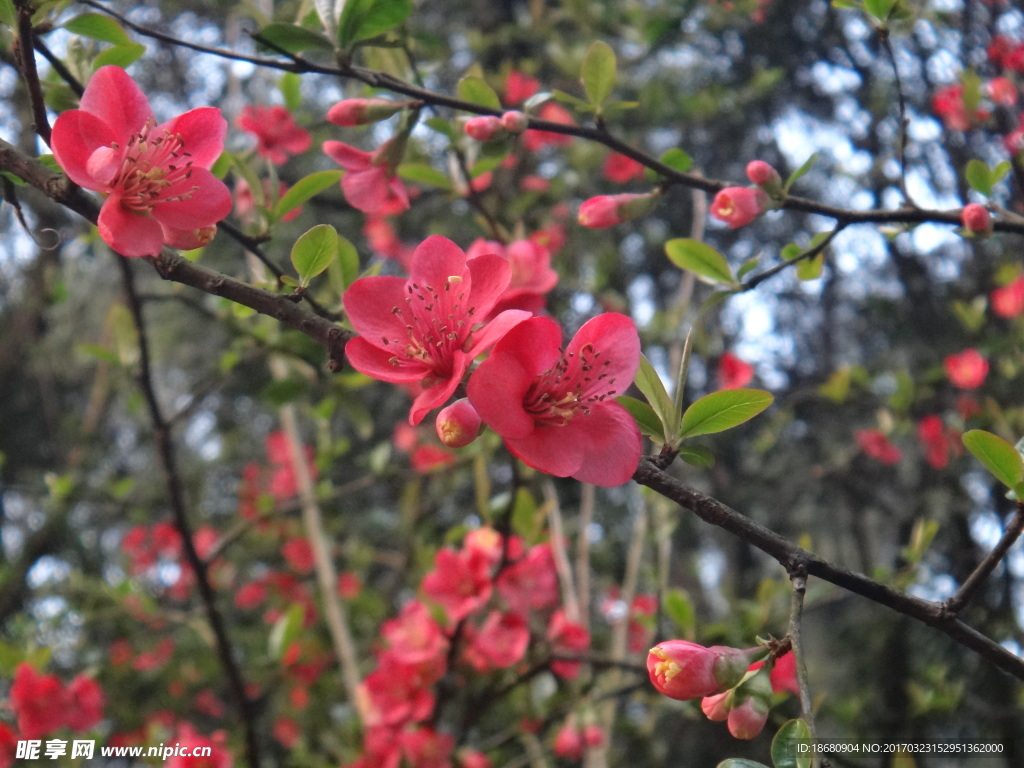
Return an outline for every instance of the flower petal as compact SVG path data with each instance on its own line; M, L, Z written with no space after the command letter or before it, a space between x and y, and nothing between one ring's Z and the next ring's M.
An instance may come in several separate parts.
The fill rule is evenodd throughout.
M541 472L559 477L570 477L582 469L585 445L578 439L577 430L571 429L571 425L561 426L539 425L531 434L523 438L514 438L504 437L506 447L518 458L528 465Z
M107 189L106 180L97 180L90 169L90 161L96 151L110 146L122 140L121 136L105 122L90 113L80 110L70 110L59 115L53 125L51 136L51 147L56 161L72 181L85 188L98 191Z
M103 204L97 222L100 235L113 250L126 257L158 256L164 243L162 230L159 223L151 216L135 213L121 206L120 197L110 196Z
M639 429L633 417L621 406L613 401L592 409L589 415L577 414L567 426L572 433L563 439L579 440L585 447L583 462L579 470L571 474L577 480L604 487L615 487L628 481L637 469L642 454L642 445Z
M404 308L404 294L406 283L404 278L389 276L360 277L346 291L343 296L343 304L349 319L357 333L372 345L383 348L387 346L383 340L407 339L408 333L400 313L394 312L393 308Z
M632 384L639 366L640 342L636 326L630 317L617 313L605 313L593 318L583 325L566 348L566 358L580 360L580 349L589 344L595 349L591 356L598 359L592 362L602 376L599 387L604 392L611 392L610 396L619 395Z
M322 147L325 154L345 169L351 171L365 171L371 167L370 154L342 142L330 140L323 143Z
M504 257L494 254L483 254L469 261L467 267L472 277L471 291L469 299L470 305L476 308L477 318L483 318L487 316L499 300L511 281L511 267L509 263Z
M440 235L432 235L417 246L412 256L409 283L432 287L436 290L442 289L448 282L449 277L457 277L465 281L468 276L465 252L452 241Z
M219 222L229 214L233 205L231 195L225 184L214 176L209 170L202 168L193 168L190 177L167 188L162 200L154 201L153 214L162 224L175 229L195 229ZM186 198L170 201L165 198L180 196Z
M532 317L532 313L524 310L510 309L501 313L472 334L472 345L468 351L470 359L474 358L497 342L514 327L520 323Z
M156 136L162 129L171 134L177 134L181 136L185 152L187 152L194 168L209 168L219 157L223 150L228 125L219 108L213 107L203 107L188 111L159 126Z
M414 426L420 423L429 411L445 403L457 388L461 381L468 364L468 357L460 351L456 350L453 354L452 373L449 377L439 380L434 384L426 388L416 397L410 410L409 423Z
M372 168L367 170L347 171L341 181L341 185L346 201L354 208L366 214L374 214L387 204L391 194L388 184L386 172L383 168Z
M362 337L358 337L346 343L345 354L350 364L358 371L379 380L394 383L408 383L422 380L430 369L420 361L409 358L398 358L398 364L394 363L395 355L370 343Z
M101 68L94 73L87 86L80 102L81 110L92 114L108 125L119 137L119 141L124 141L132 134L138 132L153 115L148 99L133 79L120 67L109 65Z

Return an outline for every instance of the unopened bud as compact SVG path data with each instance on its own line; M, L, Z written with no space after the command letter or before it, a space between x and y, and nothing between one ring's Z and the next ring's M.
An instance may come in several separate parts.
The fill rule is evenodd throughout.
M759 671L745 681L735 689L733 705L728 714L727 723L730 734L735 738L749 740L757 736L764 727L772 702L772 689L768 673Z
M476 141L483 142L488 142L498 137L503 131L502 123L500 118L488 115L470 118L464 125L464 132Z
M399 112L406 107L415 106L415 102L406 101L398 102L381 98L354 98L340 101L331 107L327 113L327 120L336 125L344 127L350 127L371 124L388 118Z
M658 195L654 193L644 194L635 194L625 193L616 195L604 195L590 198L581 205L578 215L578 223L589 228L607 228L644 215L653 210L658 200Z
M520 111L513 110L504 113L500 119L502 128L510 134L518 134L523 132L528 127L529 119L527 115Z
M761 188L741 187L728 187L717 193L712 203L710 211L712 216L727 223L730 228L737 228L748 224L765 212L768 201L766 193Z
M964 228L973 235L985 237L992 234L992 219L988 210L979 204L972 203L965 206L962 211L961 218Z
M701 703L701 708L706 717L711 721L726 721L732 705L732 691L725 691L727 692L704 697Z
M746 172L748 179L762 189L770 196L774 198L783 196L783 183L778 171L772 166L763 160L754 160L747 165Z
M482 420L477 412L468 399L463 398L444 408L438 415L436 421L436 430L441 441L448 447L456 448L465 446L474 441L480 432Z
M763 654L763 649L758 648L743 650L721 646L706 647L685 640L671 640L660 643L650 650L646 665L652 683L658 691L671 698L685 700L706 697L726 691L736 685L744 676L749 665L756 655Z

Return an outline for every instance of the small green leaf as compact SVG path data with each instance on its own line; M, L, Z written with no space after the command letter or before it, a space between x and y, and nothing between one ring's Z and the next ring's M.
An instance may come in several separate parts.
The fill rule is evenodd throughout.
M665 612L676 625L683 636L690 637L694 635L696 627L696 614L691 599L686 591L676 588L668 591L663 600L663 605Z
M12 0L0 0L0 23L4 24L9 27L14 28L17 22L16 12L14 8Z
M678 455L681 460L690 465L707 468L715 466L716 459L709 449L698 445L685 445L680 448Z
M627 396L620 396L615 400L627 410L637 423L642 433L659 441L664 441L664 428L659 418L651 406L640 400Z
M74 17L63 25L65 29L77 35L117 45L126 45L132 42L126 30L114 19L106 15L95 13L85 13Z
M968 162L965 172L965 178L971 188L986 196L990 196L992 192L993 181L992 176L992 171L986 163L976 159L973 159Z
M832 0L832 5L834 8L860 10L863 9L859 2L855 2L855 0Z
M310 50L334 51L334 47L328 38L317 32L304 27L293 24L276 22L268 25L259 30L259 37L279 48L290 53L299 53Z
M338 234L338 259L331 263L340 265L343 288L346 288L354 282L358 275L359 269L359 258L357 249L348 239Z
M864 0L864 8L868 13L883 23L888 20L890 14L897 0Z
M616 63L616 57L612 48L605 42L598 40L591 44L583 58L581 69L581 79L584 90L592 106L599 108L612 92L617 78Z
M810 768L813 752L810 730L808 725L803 719L794 719L785 723L778 731L772 741L771 750L771 756L775 768Z
M120 363L118 356L115 352L105 347L99 345L83 343L76 345L76 350L81 353L99 360L116 365Z
M295 111L301 104L301 78L296 72L285 72L281 77L279 81L279 86L286 108L291 111Z
M128 43L121 45L115 45L103 51L97 55L92 64L94 71L106 65L113 65L125 68L141 57L146 52L146 47L140 43Z
M661 440L667 444L674 442L673 438L678 428L680 418L674 407L672 399L657 372L645 356L641 355L640 362L635 381L637 386L645 396L664 427Z
M706 282L734 285L736 281L729 265L724 256L711 246L697 240L686 238L678 238L666 242L665 249L667 256L674 264L682 269L692 271Z
M716 433L730 429L743 423L764 411L775 400L768 391L752 389L730 389L716 392L701 398L692 404L683 415L679 435L680 439L692 438L699 435Z
M291 260L301 281L301 285L306 285L312 279L328 268L330 264L338 256L338 235L333 226L326 224L321 224L313 227L298 238L291 251Z
M346 50L354 43L382 35L403 22L410 16L413 10L412 0L346 0L339 21L339 45Z
M276 660L280 660L291 645L298 637L302 627L304 609L301 604L295 603L276 621L269 634L269 655Z
M679 148L673 148L668 150L659 158L660 162L682 173L689 171L693 163L692 158L683 150Z
M741 280L751 271L758 266L760 260L760 256L755 256L746 260L738 269L736 275L736 280Z
M998 480L1011 489L1015 489L1024 479L1024 459L1015 447L996 435L986 431L974 429L967 432L962 437L963 443L970 453L978 459Z
M719 763L715 768L769 768L768 766L756 761L744 758L729 758Z
M1003 179L1012 168L1012 164L1008 161L1003 161L996 165L991 174L991 180L993 186Z
M338 183L344 173L339 170L328 170L313 173L299 180L278 200L273 210L274 219L279 219L321 192Z
M813 153L804 163L789 176L784 185L784 190L787 192L795 182L809 171L816 161L819 153Z
M557 101L568 104L572 106L579 111L588 112L594 111L589 102L560 90L555 90L549 95Z
M463 100L494 109L502 109L500 98L487 82L480 77L473 75L468 75L459 80L457 87L458 96Z
M403 163L397 168L398 175L405 180L423 184L447 191L452 190L452 183L447 174L425 163Z
M805 259L797 263L797 275L800 280L807 281L820 278L822 274L824 265L824 251L811 259Z

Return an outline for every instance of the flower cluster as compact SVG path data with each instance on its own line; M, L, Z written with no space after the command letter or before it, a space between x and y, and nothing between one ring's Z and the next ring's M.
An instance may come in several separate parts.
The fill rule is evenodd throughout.
M471 374L467 386L469 403L484 423L499 434L512 453L539 471L605 486L620 485L632 477L641 453L640 433L633 418L615 400L632 382L639 364L640 345L636 327L628 317L608 312L587 322L562 353L560 330L555 322L524 309L501 309L505 306L538 307L556 279L547 250L535 241L518 241L501 250L497 244L476 244L471 258L449 240L436 235L421 243L412 254L409 278L382 276L357 279L342 298L353 328L361 335L347 343L346 354L355 369L380 380L417 388L409 416L410 425L420 424L428 412L443 405L461 384L475 358L490 348L490 356ZM471 416L462 405L460 421ZM441 435L449 427L438 424ZM442 419L448 426L449 412Z
M430 724L436 702L434 686L454 670L472 671L475 676L518 667L526 660L528 648L546 648L550 657L578 652L589 647L589 634L582 626L567 619L560 606L560 593L551 546L545 543L527 547L517 536L505 537L488 527L469 532L460 548L444 547L435 554L433 567L423 579L420 598L408 601L397 616L385 622L380 633L384 642L377 652L375 668L360 683L358 705L365 729L362 755L349 768L398 763L402 758L416 768L449 764L454 743L453 736L435 731ZM551 672L564 678L575 677L580 663L562 658L549 661ZM475 764L486 765L484 756L473 752ZM468 755L460 755L463 765Z
M678 700L702 699L701 708L710 721L726 721L731 736L740 739L753 739L763 728L773 701L773 693L787 691L799 696L794 659L791 653L765 661L752 659L765 654L765 649L757 647L745 650L719 646L707 647L684 640L668 640L650 649L647 666L651 682L660 693Z
M10 703L17 725L18 739L38 739L67 727L76 732L87 732L102 719L105 700L103 691L93 678L79 674L66 686L54 675L42 675L28 663L22 662L17 666L10 689Z

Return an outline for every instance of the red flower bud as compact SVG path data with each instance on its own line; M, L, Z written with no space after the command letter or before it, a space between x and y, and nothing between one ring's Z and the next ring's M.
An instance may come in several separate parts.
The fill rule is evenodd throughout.
M711 208L711 215L718 219L727 223L730 228L738 228L749 223L765 212L767 201L767 196L764 191L759 188L741 187L729 187L718 192L713 201Z
M746 175L751 182L759 186L764 187L770 184L777 184L781 185L781 178L778 173L771 165L764 161L760 160L754 160L749 163L746 168Z
M590 228L607 228L649 213L653 208L657 200L657 194L619 194L617 195L603 195L590 198L581 205L578 215L578 222L583 226Z
M991 216L987 209L980 205L972 202L964 207L961 216L962 221L964 228L973 234L977 235L986 236L992 234L992 221Z
M506 131L512 134L517 134L521 133L527 128L529 120L528 116L524 112L513 110L503 114L500 119L501 127Z
M651 649L647 661L647 667L651 681L659 692L674 699L686 700L710 696L725 691L734 686L742 679L755 655L764 650L759 648L744 650L721 646L705 647L698 644L682 640L670 640L661 643Z
M476 410L467 398L463 398L441 410L436 419L436 428L438 436L445 445L453 448L462 447L472 442L479 435L481 427L481 419Z
M470 118L464 125L464 132L476 141L483 142L488 142L498 137L503 132L502 122L500 118L488 115Z
M730 733L734 738L748 740L757 736L764 727L772 702L772 688L768 673L758 672L741 684L734 693L733 704L728 714L727 725Z
M732 691L726 691L726 692L702 698L701 708L707 718L711 721L723 721L727 720L732 704Z
M336 125L344 127L351 127L369 124L389 118L403 109L413 104L413 102L398 102L381 98L355 98L340 101L331 107L327 114L327 120Z

